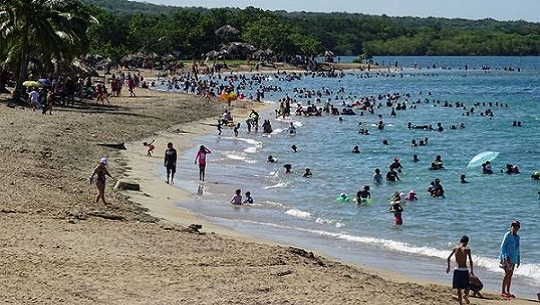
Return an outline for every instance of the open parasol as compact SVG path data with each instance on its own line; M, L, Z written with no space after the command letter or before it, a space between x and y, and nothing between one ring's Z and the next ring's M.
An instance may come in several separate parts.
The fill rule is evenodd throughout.
M40 87L43 85L40 82L31 80L28 80L22 83L22 85L26 87Z
M480 166L485 162L494 160L499 154L499 152L487 151L485 151L478 154L472 158L467 166L467 168L472 168Z

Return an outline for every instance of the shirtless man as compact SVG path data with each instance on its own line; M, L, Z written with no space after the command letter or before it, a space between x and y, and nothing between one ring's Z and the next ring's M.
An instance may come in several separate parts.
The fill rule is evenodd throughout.
M454 271L453 278L453 288L457 290L458 300L460 305L462 305L462 299L468 304L470 303L468 297L470 285L469 272L467 265L467 256L470 264L470 274L474 276L473 269L473 265L471 253L471 250L467 247L469 240L468 236L463 236L460 241L460 244L455 247L450 254L447 259L447 267L446 272L449 273L450 269L450 263L451 257L455 255L457 267ZM462 289L466 290L462 296Z

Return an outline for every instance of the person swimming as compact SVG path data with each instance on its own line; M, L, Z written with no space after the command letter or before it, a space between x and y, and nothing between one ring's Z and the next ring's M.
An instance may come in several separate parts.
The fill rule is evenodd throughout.
M397 158L394 158L393 163L392 162L389 166L390 169L394 169L395 170L399 173L401 173L403 168L399 161L399 158L395 157Z
M271 155L269 155L267 159L267 162L272 163L276 163L278 160Z
M296 128L293 123L294 122L290 122L290 127L289 125L288 131L290 135L296 135Z
M390 170L386 175L386 181L392 182L399 181L400 181L400 177L399 179L397 172L392 168L390 168Z
M431 163L431 167L428 169L433 170L439 170L444 168L443 165L443 163L441 155L437 155L434 161L434 162Z
M418 197L417 199L416 194L414 190L411 190L408 194L406 198L404 199L408 201L413 201L418 200Z
M436 178L433 182L433 186L431 190L431 196L434 197L445 197L444 194L444 190L440 179Z
M284 165L285 171L286 174L290 174L291 173L292 165L290 164L286 164Z
M383 180L382 174L380 173L380 169L376 168L374 172L373 178L373 182L376 184L381 184Z
M312 173L310 169L311 168L306 168L304 174L301 176L305 178L310 178L312 177Z
M492 166L490 162L491 161L486 161L486 162L482 164L482 173L485 174L493 174Z
M343 203L350 202L351 200L346 193L341 193L339 197L336 198L335 202L338 203Z
M371 188L367 185L365 186L364 186L362 190L358 191L356 195L356 204L359 205L363 202L361 201L365 201L370 198L371 198L370 189Z
M512 164L507 164L506 166L507 170L506 173L509 174L519 174L520 172L518 167Z
M359 147L357 145L355 146L354 147L352 151L352 153L360 153Z

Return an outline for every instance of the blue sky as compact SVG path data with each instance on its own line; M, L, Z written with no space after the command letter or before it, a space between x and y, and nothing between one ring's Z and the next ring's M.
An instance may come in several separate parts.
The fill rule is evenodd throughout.
M252 6L270 10L302 11L319 12L358 12L367 14L380 15L385 14L389 16L413 16L426 17L430 16L439 17L474 19L493 18L499 20L523 20L540 22L540 0L269 0L259 1L237 0L136 0L151 3L178 6L225 7L236 7L243 8L247 6Z

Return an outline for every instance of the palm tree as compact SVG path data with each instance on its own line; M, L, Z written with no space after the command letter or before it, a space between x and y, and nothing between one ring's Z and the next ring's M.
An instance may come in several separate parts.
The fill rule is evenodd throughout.
M52 71L55 63L70 63L76 56L84 54L87 50L89 44L86 34L89 25L93 22L97 22L92 16L85 12L83 4L78 0L0 0L0 59L4 59L4 68L13 71L17 77L16 88L12 96L16 101L22 93L22 83L27 79L29 72L35 72Z

